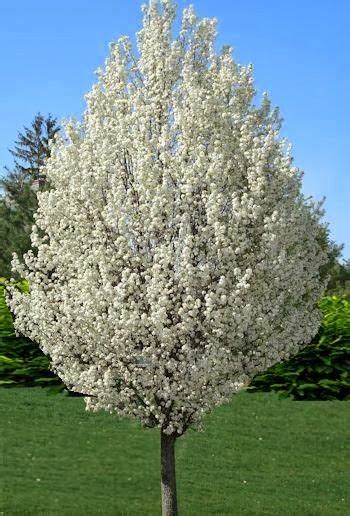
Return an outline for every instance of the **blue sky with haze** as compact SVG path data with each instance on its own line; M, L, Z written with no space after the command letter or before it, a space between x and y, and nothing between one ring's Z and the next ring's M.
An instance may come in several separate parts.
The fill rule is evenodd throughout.
M240 63L254 63L257 94L268 91L274 105L279 106L284 120L283 133L293 144L295 164L304 170L304 191L319 199L326 195L326 218L329 222L333 238L339 243L345 243L344 256L350 259L350 223L349 218L350 182L348 150L350 146L350 32L350 2L346 0L296 0L292 1L268 0L203 0L191 2L177 1L180 9L193 2L200 16L218 17L219 23L218 44L229 44L234 47L236 60ZM11 157L8 151L23 125L28 125L39 110L44 114L50 112L59 118L73 116L80 118L85 104L83 96L90 88L95 79L93 72L102 64L108 53L108 43L123 34L133 35L140 27L141 19L139 0L61 0L57 3L40 0L17 0L13 2L0 2L0 53L2 72L0 84L0 174L4 165L11 165Z

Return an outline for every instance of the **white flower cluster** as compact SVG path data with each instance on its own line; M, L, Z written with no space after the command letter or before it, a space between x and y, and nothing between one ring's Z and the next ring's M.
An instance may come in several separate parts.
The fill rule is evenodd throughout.
M320 321L316 303L324 287L318 273L327 257L322 249L320 210L301 195L301 173L294 167L287 143L279 138L279 121L266 96L259 107L253 106L254 88L251 68L235 64L230 47L215 54L216 20L198 19L192 8L185 9L178 37L171 36L176 11L169 0L153 1L144 9L143 28L138 34L138 54L125 36L113 44L104 68L98 71L98 82L87 96L87 107L82 124L66 123L66 138L56 138L44 173L52 189L38 193L39 207L32 235L32 250L25 255L23 264L14 258L13 268L29 281L30 293L26 295L12 289L8 301L16 317L16 329L36 341L51 358L53 369L71 389L86 394L87 409L104 409L139 418L145 425L161 427L165 433L181 435L189 426L199 422L203 413L230 397L260 371L300 350L316 333Z

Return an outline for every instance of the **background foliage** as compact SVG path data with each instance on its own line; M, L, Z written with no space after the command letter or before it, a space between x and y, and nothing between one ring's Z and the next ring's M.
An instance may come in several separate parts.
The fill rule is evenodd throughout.
M350 399L350 300L337 296L327 296L321 300L320 307L323 313L323 318L319 332L312 344L305 348L287 362L279 363L273 366L263 374L257 375L253 380L248 390L249 392L262 391L275 391L283 397L290 396L297 400L330 400L334 399L345 400Z
M29 128L25 127L23 132L19 132L13 148L10 152L14 158L14 164L12 168L5 168L6 174L4 178L0 180L0 186L3 192L0 198L0 240L1 244L0 257L0 276L10 276L12 255L15 251L21 257L31 246L30 235L34 220L33 216L37 208L37 199L35 191L39 188L49 188L40 172L50 154L49 142L58 133L60 129L55 118L50 115L45 117L39 113L35 117Z
M49 370L49 359L42 352L37 344L26 337L20 336L16 337L11 313L9 311L5 301L5 278L0 278L0 386L13 386L17 385L30 386L55 386L63 389L64 387L61 381L53 372ZM23 291L27 290L29 285L24 281L18 281L17 286Z
M342 264L337 260L335 260L332 267L330 271L330 279L327 290L328 294L341 296L350 299L350 260L345 260Z

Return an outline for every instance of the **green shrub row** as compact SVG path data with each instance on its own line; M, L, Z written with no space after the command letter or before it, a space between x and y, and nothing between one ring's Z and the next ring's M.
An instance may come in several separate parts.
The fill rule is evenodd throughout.
M0 386L10 387L11 386L51 386L58 390L65 389L61 381L53 372L49 370L49 360L36 343L27 338L22 336L16 337L13 322L12 316L5 302L5 278L0 278ZM15 284L23 291L28 290L28 285L24 280Z
M248 388L248 392L265 391L275 391L282 397L292 396L296 400L350 399L350 301L336 296L327 296L321 300L320 307L323 313L323 318L319 332L313 342L288 361L276 364L263 373L256 376ZM0 385L8 387L16 385L31 386L37 385L50 386L58 393L66 388L61 381L49 368L49 359L42 352L36 343L23 336L16 337L12 318L5 301L4 278L0 278ZM16 283L23 292L28 289L26 281Z
M323 313L323 317L320 329L314 341L288 361L276 364L263 373L256 376L248 388L248 392L265 391L275 391L282 397L292 397L296 400L350 400L350 300L335 296L327 296L321 300L320 307Z

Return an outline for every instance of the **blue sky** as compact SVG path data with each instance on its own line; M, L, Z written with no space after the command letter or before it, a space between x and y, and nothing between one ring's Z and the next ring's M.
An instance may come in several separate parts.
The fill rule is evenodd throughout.
M350 223L349 218L350 182L348 150L350 146L350 38L349 34L350 4L349 0L249 0L201 0L190 2L177 1L180 9L192 2L201 16L217 17L219 21L219 45L226 43L234 46L236 59L240 63L254 63L257 92L268 91L274 105L279 106L284 120L283 134L289 138L294 148L295 163L305 171L304 191L318 199L326 196L326 218L329 222L333 238L339 243L345 243L344 256L350 259ZM59 118L74 116L80 118L85 105L83 97L95 80L93 72L103 63L108 51L108 43L123 34L133 35L141 24L140 2L136 0L61 0L57 2L18 0L11 2L0 2L0 59L2 70L0 85L0 174L5 164L11 164L11 157L8 151L21 127L29 124L38 111L44 114L50 112Z

